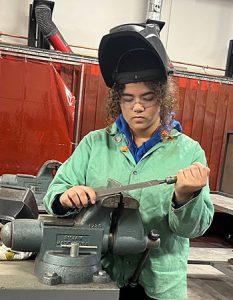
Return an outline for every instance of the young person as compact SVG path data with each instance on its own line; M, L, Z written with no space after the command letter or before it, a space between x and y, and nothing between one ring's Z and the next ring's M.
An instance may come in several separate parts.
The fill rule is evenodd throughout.
M170 175L177 175L177 181L175 185L163 185L130 191L129 194L138 200L140 204L139 209L146 234L154 227L160 232L161 246L151 251L139 278L139 284L137 288L133 289L127 286L129 280L136 268L138 261L138 256L131 255L123 256L108 254L102 260L103 267L117 283L120 288L120 300L136 296L140 299L182 299L186 297L187 289L186 277L189 239L203 234L210 225L213 217L213 206L210 200L208 183L209 169L206 165L206 160L204 152L198 143L180 132L180 125L172 120L172 113L175 101L173 87L166 62L166 56L156 34L154 38L159 45L153 45L147 38L149 29L145 26L137 32L138 27L123 25L103 38L100 45L100 53L99 58L101 70L106 83L110 88L108 100L108 112L113 121L108 127L91 132L85 136L69 159L60 167L44 198L44 202L48 212L57 215L74 215L74 208L82 209L90 204L95 205L96 197L94 188L106 186L109 178L116 180L123 185L154 179L163 179ZM147 30L145 35L141 35L143 30Z

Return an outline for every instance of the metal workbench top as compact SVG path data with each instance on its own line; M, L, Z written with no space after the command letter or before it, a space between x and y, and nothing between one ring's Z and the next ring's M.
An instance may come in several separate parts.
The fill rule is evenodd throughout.
M220 211L223 212L233 215L233 198L229 197L216 193L211 193L211 198L213 202L215 208Z
M82 299L89 300L117 300L119 296L119 290L113 282L105 284L90 283L88 284L63 284L52 286L45 285L39 282L37 278L33 273L34 261L0 261L0 300L40 300L49 300L53 299L60 300Z

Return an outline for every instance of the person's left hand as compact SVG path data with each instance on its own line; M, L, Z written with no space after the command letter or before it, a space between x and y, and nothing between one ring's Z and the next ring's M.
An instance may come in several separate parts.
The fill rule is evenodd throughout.
M189 167L182 170L179 170L176 175L177 177L177 181L175 185L175 193L176 203L181 205L186 203L192 199L194 195L195 192L199 190L207 184L208 178L210 171L211 170L207 167L198 162L195 162Z

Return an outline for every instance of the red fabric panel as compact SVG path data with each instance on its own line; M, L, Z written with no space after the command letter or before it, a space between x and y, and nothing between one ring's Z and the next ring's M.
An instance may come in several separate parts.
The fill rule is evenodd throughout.
M207 98L208 92L209 82L205 81L199 81L199 83L197 87L197 91L195 104L195 108L193 118L193 122L192 131L191 135L193 139L198 140L196 141L201 142L202 137L202 133L204 121L206 105Z
M208 164L211 170L210 177L210 184L211 190L217 190L221 173L221 169L226 139L226 133L229 131L233 131L233 85L224 84L203 80L192 79L181 77L175 77L178 87L178 107L176 117L182 124L184 132L195 140L199 141L205 152L207 157Z
M183 129L184 133L185 133L190 136L191 136L192 132L193 120L195 105L197 92L198 80L196 79L189 79L187 83L187 87L186 88L184 101L183 110L183 114L181 122Z
M179 87L177 94L176 114L175 118L179 121L182 122L183 110L185 98L186 89L187 85L188 79L184 77L174 77L175 84Z
M86 63L85 67L84 94L83 99L82 115L81 113L82 119L81 124L82 124L81 128L80 139L86 135L89 132L95 129L96 111L97 102L98 94L98 86L100 77L98 73L97 75L97 70L98 66L87 64Z
M0 103L1 107L0 122L0 173L23 173L36 175L39 169L46 160L55 159L63 162L71 152L73 123L74 99L64 84L60 76L51 64L15 59L4 58L0 60Z
M216 117L217 107L218 100L219 94L220 83L214 82L210 82L209 85L208 93L206 102L206 106L204 120L202 134L201 144L205 151L208 163L210 160L211 151L213 140L214 130Z
M73 137L74 120L75 104L75 98L65 84L61 77L57 72L53 65L50 69L50 96L51 102L55 101L55 105L53 106L54 112L57 118L56 122L58 127L61 131L62 135L64 141L71 142Z
M225 84L221 84L220 87L219 95L217 105L216 116L213 134L213 138L210 156L209 161L209 165L211 170L210 183L211 187L215 188L217 185L218 172L221 168L221 152L224 147L223 146L225 123L227 111L229 100L229 88L230 87Z
M95 125L95 129L99 129L104 127L108 124L106 124L107 113L106 106L106 102L108 94L108 87L107 89L103 79L101 75L100 78L98 88L98 94L96 110L96 116Z
M85 64L84 75L82 106L78 99L80 88L81 67L55 64L56 69L49 63L42 63L6 57L0 60L0 103L1 107L0 122L0 173L21 173L36 174L41 165L47 160L52 159L63 161L72 153L73 129L79 120L80 126L79 131L79 140L90 131L105 127L106 111L106 99L108 90L100 73L99 65L93 64ZM211 169L210 184L212 190L217 190L221 171L221 167L226 139L226 133L233 130L233 86L229 84L222 84L205 80L181 77L173 77L178 86L178 106L176 110L176 119L180 121L186 134L199 141L206 153L208 163ZM70 90L75 94L78 100L76 107L76 119L74 124L75 100ZM77 119L77 109L81 110L80 120ZM63 80L68 84L67 88Z
M55 63L55 67L58 72L65 83L69 90L73 93L74 82L75 78L74 77L75 67L72 65L58 65L58 67Z
M225 93L223 94L224 100L224 104L227 105L226 117L225 118L223 121L224 121L224 133L222 138L223 140L221 152L220 166L218 170L218 174L217 187L218 189L220 179L221 177L221 173L222 165L224 154L225 149L227 132L233 132L233 89L233 85L225 85L225 89L226 89Z
M0 74L1 78L0 83L0 96L1 98L10 99L21 99L24 97L25 69L25 65L26 67L25 61L17 61L17 62L13 59L6 58L1 58L0 61Z

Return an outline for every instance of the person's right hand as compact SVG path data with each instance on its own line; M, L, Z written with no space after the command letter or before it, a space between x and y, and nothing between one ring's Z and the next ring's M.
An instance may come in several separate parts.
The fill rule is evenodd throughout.
M82 186L74 186L63 193L60 197L60 202L63 207L69 208L73 208L77 207L78 208L85 207L89 204L87 203L95 204L96 200L96 196L95 192L92 187Z

